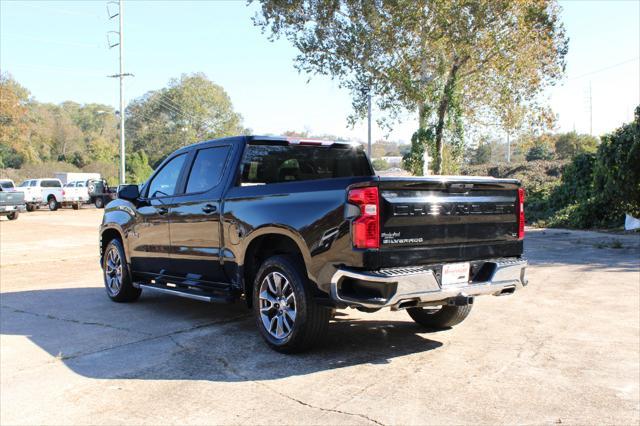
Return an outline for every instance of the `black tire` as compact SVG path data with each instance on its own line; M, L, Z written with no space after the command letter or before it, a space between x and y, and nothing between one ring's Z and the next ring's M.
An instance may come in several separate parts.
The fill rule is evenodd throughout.
M29 212L33 212L35 210L35 206L32 204L27 204L26 206L26 210Z
M326 334L331 313L329 309L316 303L313 296L313 288L306 275L303 263L293 257L278 255L269 258L263 262L256 276L253 288L253 307L256 324L263 338L272 349L284 353L293 353L305 351L322 340ZM273 277L274 272L285 278L289 285L280 280L282 288L286 288L292 291L295 317L288 333L281 338L276 337L267 327L268 314L263 318L261 311L262 306L271 308L268 312L282 317L280 324L290 324L291 316L282 312L278 313L278 303L272 304L260 298L260 292L261 286L267 277ZM280 293L284 301L284 289ZM287 305L279 305L287 310Z
M132 302L138 299L141 294L141 289L134 287L131 279L131 275L126 260L124 249L122 243L119 239L115 238L108 243L105 249L102 260L103 278L106 292L109 298L115 302ZM115 258L109 257L112 250L116 252L120 260L120 281L118 285L114 285L112 279L118 278L116 274L109 274L111 268L109 264ZM116 268L119 264L115 263Z
M104 199L103 201L102 197L98 197L95 199L95 203L94 203L96 208L100 209L104 207Z
M13 212L8 214L7 217L10 220L14 220L18 219L19 215L19 212L15 211Z
M50 196L47 201L48 206L50 211L55 211L58 209L59 205L55 198L56 197Z
M411 318L417 323L429 329L443 329L452 327L464 321L470 313L473 305L457 306L444 305L439 310L437 307L417 308L408 308L407 311Z
M74 210L78 210L80 207L79 203L75 203L71 205L73 206L72 207Z

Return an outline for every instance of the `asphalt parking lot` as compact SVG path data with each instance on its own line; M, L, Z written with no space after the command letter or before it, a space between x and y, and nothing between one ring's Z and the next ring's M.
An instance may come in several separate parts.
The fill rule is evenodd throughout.
M640 235L612 236L605 234L556 230L529 232L526 241L530 286L510 297L478 297L471 316L455 329L429 333L417 327L405 312L382 312L367 314L349 309L335 319L324 347L300 356L283 356L268 349L262 342L244 305L215 305L146 292L136 304L114 304L104 294L98 260L97 231L102 211L87 208L80 210L40 211L21 215L17 221L0 220L0 424L405 424L522 423L637 424L640 420Z

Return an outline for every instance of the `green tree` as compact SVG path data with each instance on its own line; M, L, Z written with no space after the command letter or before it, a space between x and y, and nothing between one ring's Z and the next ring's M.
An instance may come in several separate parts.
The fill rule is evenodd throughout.
M545 160L549 160L553 159L553 152L549 149L547 145L539 143L529 149L526 155L526 161Z
M459 157L462 151L462 128L465 121L471 122L497 116L511 127L516 127L516 120L508 112L517 109L530 112L527 116L542 116L545 109L538 102L541 91L562 76L568 43L563 26L559 20L559 8L554 0L458 0L450 1L432 0L362 1L338 0L300 0L293 2L277 0L260 0L261 10L253 21L273 37L284 35L300 50L295 66L302 71L332 76L352 94L354 110L350 122L365 116L368 92L373 94L378 108L392 121L404 110L418 111L419 129L431 129L434 138L423 138L424 133L416 135L417 139L434 144L435 171L442 171L443 142L447 139L453 157Z
M469 164L473 165L477 165L489 163L491 159L492 152L491 145L487 143L481 143L474 149L470 151Z
M242 117L234 111L230 98L222 87L212 82L203 74L183 74L180 79L172 79L166 88L149 92L131 102L127 108L126 131L130 142L129 147L132 152L144 149L148 154L152 165L156 164L168 154L178 148L198 141L241 134L247 132L242 126Z
M7 158L10 152L23 158L29 159L35 156L29 146L28 133L28 106L30 94L28 90L22 86L7 73L0 73L0 143L4 148L3 158Z
M139 150L128 156L126 164L127 178L127 182L142 183L146 181L154 170L149 165L149 159L144 150Z
M570 159L580 154L587 153L595 153L598 147L598 139L592 136L583 134L578 134L575 132L569 132L557 136L555 143L555 152L559 159Z

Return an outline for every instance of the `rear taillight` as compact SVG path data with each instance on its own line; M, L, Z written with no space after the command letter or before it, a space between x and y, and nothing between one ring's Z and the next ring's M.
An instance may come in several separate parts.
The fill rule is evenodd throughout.
M379 196L377 187L365 187L350 190L348 194L348 202L357 205L360 209L360 214L352 223L352 239L354 247L359 248L380 248L379 215Z
M62 191L62 195L64 196L65 195L65 191L63 189Z
M516 213L518 221L518 239L521 240L524 238L525 230L525 219L524 206L525 192L523 188L519 188L518 193L516 209Z

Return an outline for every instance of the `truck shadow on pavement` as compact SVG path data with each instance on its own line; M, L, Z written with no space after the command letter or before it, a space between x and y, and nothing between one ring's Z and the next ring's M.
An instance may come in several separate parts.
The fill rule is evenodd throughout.
M242 301L232 305L214 305L145 291L137 303L119 304L109 301L102 288L87 287L2 293L0 300L1 310L0 334L25 336L51 356L19 361L34 367L57 360L76 373L87 377L104 379L127 378L157 380L257 381L296 376L362 364L385 364L395 357L434 350L442 346L441 342L425 337L438 335L420 328L403 312L394 313L395 321L381 321L374 316L369 320L362 320L363 314L354 319L339 313L330 325L327 339L316 349L308 353L290 356L274 352L263 343L250 312ZM5 340L7 348L15 340Z

